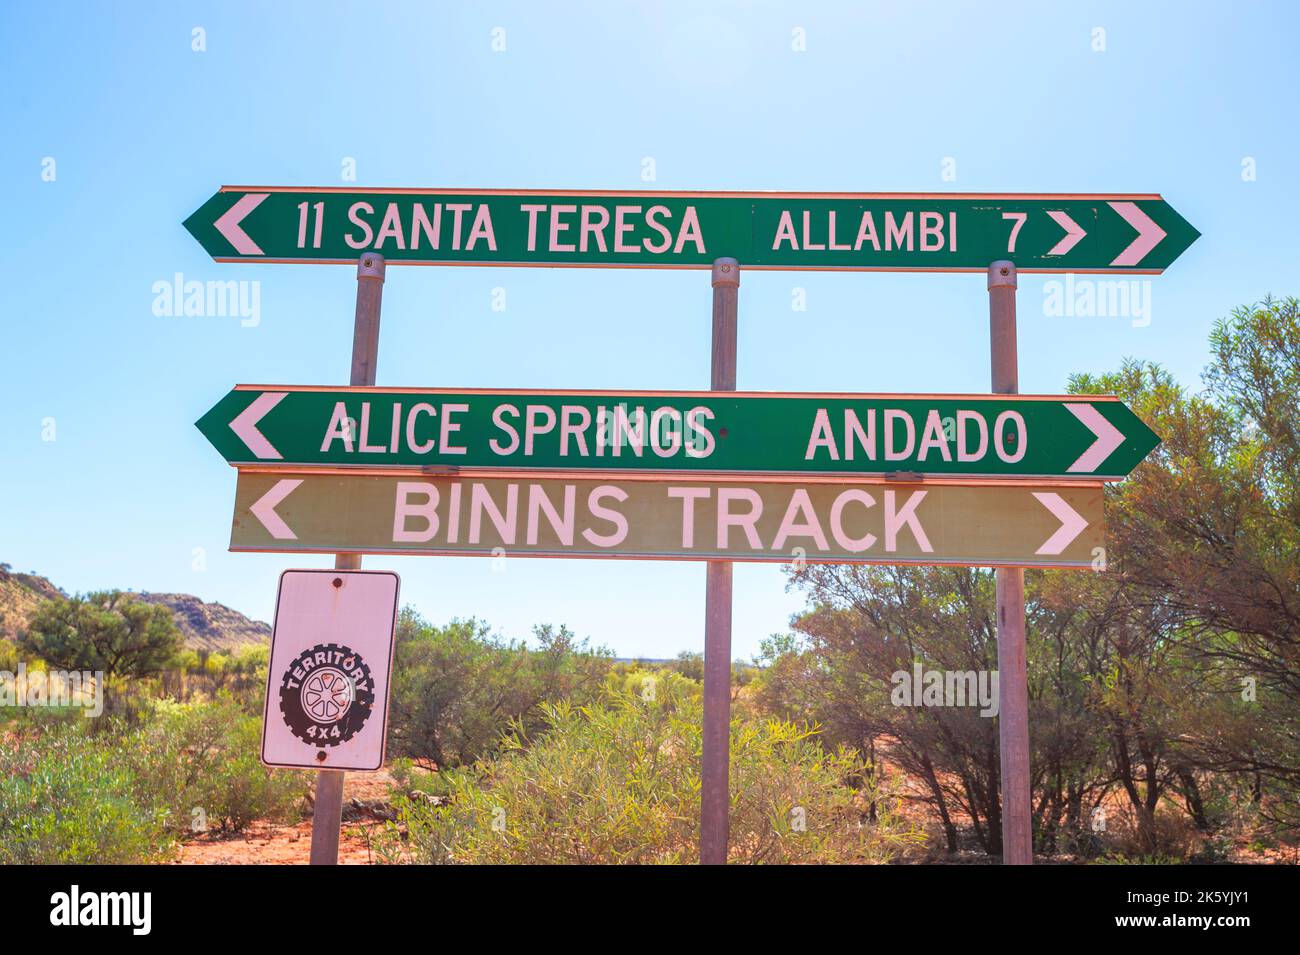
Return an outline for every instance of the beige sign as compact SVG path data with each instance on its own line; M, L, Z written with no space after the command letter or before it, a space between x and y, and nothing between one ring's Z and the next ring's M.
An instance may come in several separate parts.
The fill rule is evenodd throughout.
M389 691L399 587L397 574L386 571L332 570L288 570L281 575L271 646L261 752L262 761L268 766L361 771L378 771L384 759Z
M400 553L501 556L601 557L881 563L1077 567L1100 566L1104 538L1101 485L939 485L899 482L826 483L759 481L574 480L240 472L230 548L237 551Z

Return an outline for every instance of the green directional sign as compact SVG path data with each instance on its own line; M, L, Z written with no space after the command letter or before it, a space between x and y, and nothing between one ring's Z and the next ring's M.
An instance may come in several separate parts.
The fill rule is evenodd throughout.
M735 257L745 269L983 271L995 260L1011 260L1024 272L1163 272L1200 234L1159 195L622 192L549 190L373 189L266 187L223 187L183 223L216 261L352 263L364 252L380 252L388 262L405 264L704 268L720 257Z
M872 395L685 392L498 391L337 387L238 386L197 422L198 427L230 464L295 468L422 469L430 473L474 470L891 475L902 473L986 477L1053 477L1103 480L1124 478L1160 441L1119 399L1107 396Z
M534 479L239 472L230 546L236 551L335 552L703 559L1066 567L1105 566L1101 485L932 485L888 481L819 484L746 479L724 482L691 480L665 481L628 478Z

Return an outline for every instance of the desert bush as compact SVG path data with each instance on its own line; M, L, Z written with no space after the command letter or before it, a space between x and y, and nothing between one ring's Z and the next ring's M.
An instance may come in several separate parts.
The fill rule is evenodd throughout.
M608 689L597 704L581 707L563 701L543 707L543 733L530 740L518 725L496 760L480 762L473 770L442 774L445 792L395 800L400 819L387 827L379 857L391 861L482 863L690 863L697 858L700 784L701 708L698 687L681 677L660 683L652 699L621 689ZM886 862L919 841L919 834L900 819L890 787L867 775L862 789L845 784L862 773L862 766L850 751L825 752L812 729L776 720L732 725L731 862Z
M261 730L260 719L244 716L230 726L223 740L224 750L216 769L205 777L195 793L194 805L203 809L209 826L215 825L222 831L239 831L255 820L292 821L308 788L310 775L299 771L269 769L261 764L259 757Z
M249 713L260 713L264 699L270 646L250 644L227 650L212 651L187 649L176 659L174 667L167 672L162 694L184 701L207 700L225 691L241 702Z
M437 773L426 770L416 765L414 761L406 757L399 757L388 762L386 767L395 784L396 790L402 794L409 796L413 793L429 793L442 790L443 786Z
M682 651L673 661L669 662L666 666L686 677L698 681L702 681L704 674L704 653L692 651Z
M440 768L469 764L492 753L513 721L523 721L530 730L540 714L538 707L545 700L569 699L585 703L599 693L610 664L610 654L575 638L566 628L535 627L533 646L497 638L479 620L453 621L444 627L432 626L406 607L399 620L390 707L390 747L394 754L432 763Z
M80 705L0 705L0 753L0 759L8 748L11 756L17 751L12 749L25 741L33 741L61 727L69 727L85 731L88 723L86 709Z
M1161 807L1154 815L1150 825L1140 822L1127 806L1109 820L1101 842L1105 849L1103 857L1109 861L1130 861L1141 864L1185 863L1198 857L1203 851L1205 840L1188 817L1172 807Z
M61 669L101 671L112 675L143 676L156 674L167 667L183 649L183 639L169 608L147 603L130 594L119 591L107 591L69 598L59 598L43 601L19 637L19 647L37 655Z
M149 720L154 706L162 691L162 677L130 677L108 674L104 677L103 694L104 705L103 718L92 721L92 727L98 732L121 732L127 728L140 726Z
M16 642L7 638L0 637L0 671L6 671L10 673L16 673L20 663L25 662L25 658Z
M184 704L152 700L133 718L86 720L78 708L24 710L22 720L6 728L7 744L0 752L0 863L119 863L155 861L168 855L178 836L195 829L195 820L224 831L239 830L256 818L289 818L305 792L307 781L301 773L268 770L259 763L260 718L246 713L234 699L225 694L212 702Z
M110 864L155 861L168 856L173 844L166 831L166 808L151 802L141 803L134 798L134 778L115 750L103 744L103 736L91 736L79 724L71 723L45 732L36 739L0 753L0 864L58 864L79 863Z
M267 769L259 762L260 716L250 715L232 695L221 693L213 701L181 704L168 701L155 702L150 720L122 743L126 760L135 776L137 798L143 803L157 802L167 807L169 826L179 831L196 829L196 822L225 831L238 831L255 819L267 818L277 820L290 818L306 790L307 781L302 773Z
M611 671L606 678L606 692L616 695L634 696L646 701L653 701L662 690L675 697L701 692L702 684L692 678L683 675L674 668L664 667L655 668L639 665Z

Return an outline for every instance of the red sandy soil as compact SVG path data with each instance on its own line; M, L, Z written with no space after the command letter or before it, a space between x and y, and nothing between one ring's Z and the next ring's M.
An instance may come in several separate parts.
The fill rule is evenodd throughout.
M197 837L182 844L178 863L211 865L234 864L308 864L310 855L311 821L307 819L292 825L278 825L258 820L241 833L225 834L215 832ZM385 770L377 773L349 773L345 776L344 795L344 817L339 846L339 864L369 864L375 861L368 847L366 831L382 829L384 822L352 806L353 799L369 803L388 800L395 781Z

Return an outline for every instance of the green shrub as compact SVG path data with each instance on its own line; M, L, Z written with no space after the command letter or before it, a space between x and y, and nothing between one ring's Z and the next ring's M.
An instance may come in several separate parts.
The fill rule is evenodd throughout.
M24 721L7 730L9 743L0 752L0 863L117 863L153 861L168 856L178 835L201 828L239 830L255 819L291 819L309 781L305 773L267 769L259 762L260 717L246 713L234 699L224 694L212 702L184 704L154 700L131 719L85 721L75 708L67 713L44 708L24 712Z
M250 713L260 713L264 698L270 646L251 644L217 652L187 650L179 657L175 668L169 674L172 680L167 688L167 695L182 700L210 699L227 692L241 701Z
M182 704L165 701L155 703L150 719L124 745L127 763L135 774L137 797L142 803L157 802L167 806L171 826L181 831L215 827L223 831L238 831L254 820L264 818L280 820L291 818L308 785L307 774L288 770L270 770L259 761L261 718L247 713L233 697L222 692L214 701Z
M84 731L93 731L98 721L88 720L85 708L78 705L48 706L0 706L0 733L3 733L4 743L0 745L0 751L11 744L24 740L37 738L60 727L69 726Z
M0 637L0 670L13 674L18 671L19 664L25 662L25 658L17 643L7 638Z
M406 607L399 618L390 706L390 748L394 755L429 762L441 768L472 764L476 760L492 754L515 720L533 729L542 701L564 699L586 702L598 695L610 666L610 653L577 639L567 628L535 627L532 646L495 637L483 622L454 620L444 627L432 626Z
M223 741L225 748L214 771L205 776L195 792L195 805L204 808L210 826L215 823L222 831L239 831L257 819L292 820L308 786L311 774L300 771L269 769L261 764L259 757L261 726L259 718L244 716L230 727Z
M700 785L701 709L698 687L681 677L658 684L653 700L619 688L608 691L598 704L579 708L565 701L544 707L544 733L531 741L518 727L497 759L479 763L472 772L442 773L446 796L397 797L398 820L380 838L380 858L389 861L485 863L691 863L697 858ZM776 720L751 723L733 722L731 740L731 862L885 862L920 841L921 835L897 816L897 800L887 786L865 775L858 758L849 752L825 753L812 730ZM855 789L845 781L862 776L866 788Z
M704 657L702 652L682 651L674 660L665 665L671 669L685 677L699 682L703 682L704 672Z
M638 666L611 672L606 679L606 690L616 695L625 695L635 697L647 702L654 701L662 691L674 698L701 692L701 683L670 668L648 668Z
M387 769L399 792L406 795L413 793L427 793L443 789L438 774L421 768L410 759L405 757L398 757L388 762Z
M0 864L56 864L79 863L110 864L156 861L168 855L173 845L166 832L166 808L152 804L139 804L134 798L134 779L115 751L74 723L49 731L36 740L0 754Z
M120 591L104 591L70 598L58 597L42 601L18 638L20 649L37 655L59 669L102 671L110 675L127 676L154 675L167 668L183 648L183 637L169 608L144 601L132 594Z

